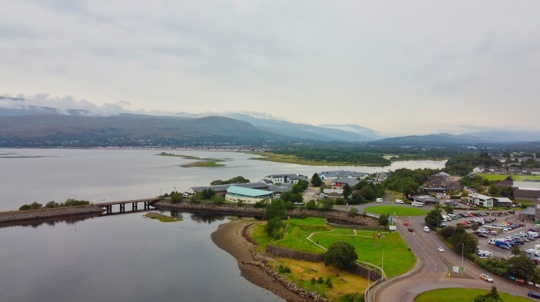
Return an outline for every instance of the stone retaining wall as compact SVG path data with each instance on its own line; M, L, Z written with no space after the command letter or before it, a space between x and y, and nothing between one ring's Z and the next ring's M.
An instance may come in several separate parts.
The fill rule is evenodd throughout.
M289 258L299 260L303 260L313 262L320 262L324 261L325 254L314 254L306 252L290 249L283 247L267 244L266 248L266 252L279 257Z

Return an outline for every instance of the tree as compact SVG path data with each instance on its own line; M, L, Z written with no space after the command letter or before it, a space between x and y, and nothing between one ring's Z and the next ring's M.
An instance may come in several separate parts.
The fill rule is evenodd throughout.
M183 201L183 195L178 192L173 192L170 196L172 204L173 203L178 203Z
M488 191L490 195L495 195L499 194L499 190L496 186L495 184L491 184Z
M311 200L306 203L306 208L310 210L313 210L317 208L316 204L314 200Z
M495 286L492 286L492 288L490 292L484 295L480 295L474 298L474 302L503 302L503 301L500 297Z
M325 266L333 266L339 269L344 269L349 268L355 265L355 261L358 259L358 255L356 254L354 246L346 242L342 241L336 241L329 247L325 255L324 262Z
M534 276L536 272L536 267L530 258L529 258L523 254L514 257L510 257L507 261L507 275L526 280L531 280Z
M434 209L429 212L428 213L425 218L426 225L434 227L438 227L440 223L442 220L441 209L440 205L437 204Z
M283 200L279 199L275 199L270 202L270 203L266 208L265 210L264 217L265 220L270 220L277 217L277 218L282 219L286 219L287 215L285 203Z
M330 210L334 207L335 203L336 202L332 199L326 199L321 201L322 206L321 208L326 211Z
M363 197L364 198L368 200L374 200L377 196L375 189L370 185L367 185L361 188L359 192Z
M323 183L323 182L319 175L316 173L314 173L311 179L311 184L315 187L319 187L324 184Z
M206 200L210 200L216 193L212 189L208 188L201 191L201 197Z
M278 217L274 217L268 221L264 228L266 234L276 240L281 239L283 234L279 230L284 226L284 222Z
M353 207L350 207L348 212L348 216L350 217L354 217L358 215L358 209Z
M378 224L382 226L388 225L389 221L389 215L387 214L381 214L379 217Z
M347 184L348 183L344 184L343 189L343 196L346 200L350 196L352 192L352 188Z

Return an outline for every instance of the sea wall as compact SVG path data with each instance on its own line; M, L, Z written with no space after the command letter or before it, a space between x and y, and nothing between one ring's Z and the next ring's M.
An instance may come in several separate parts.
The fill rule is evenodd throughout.
M209 213L216 213L228 215L241 216L261 217L264 216L265 208L256 208L252 205L224 204L217 204L204 202L196 203L187 202L173 203L166 201L159 201L152 204L156 209ZM324 218L335 223L353 225L371 228L378 228L378 220L371 217L360 215L353 217L349 217L347 212L333 211L308 210L303 208L296 208L293 210L288 210L287 213L292 218L319 217Z
M10 223L34 221L47 220L64 219L68 217L83 216L99 216L104 211L101 207L88 205L90 206L67 207L55 208L45 208L37 210L2 212L0 214L0 223Z

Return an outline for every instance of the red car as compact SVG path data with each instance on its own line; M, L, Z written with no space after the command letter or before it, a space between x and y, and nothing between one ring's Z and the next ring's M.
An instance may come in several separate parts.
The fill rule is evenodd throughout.
M404 226L408 226L409 225L407 221L406 220L403 224Z

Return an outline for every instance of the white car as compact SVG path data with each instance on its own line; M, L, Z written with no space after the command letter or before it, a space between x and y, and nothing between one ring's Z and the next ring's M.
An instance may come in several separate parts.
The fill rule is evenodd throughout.
M437 248L439 252L444 252L444 249L443 248L439 246L438 248Z
M398 199L394 201L396 202L395 203L399 204L403 204L404 203L403 200Z
M376 201L378 203L382 203L383 201L383 199L381 198L377 198Z

